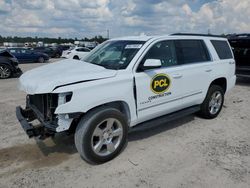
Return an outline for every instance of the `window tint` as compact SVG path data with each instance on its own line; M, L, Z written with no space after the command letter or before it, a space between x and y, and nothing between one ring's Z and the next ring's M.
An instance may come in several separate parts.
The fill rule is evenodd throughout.
M226 41L212 40L211 41L211 42L213 45L220 59L229 59L233 58L230 48L227 42Z
M86 48L79 48L77 49L76 50L76 51L85 52L89 52L90 50Z
M149 59L157 59L161 60L162 66L162 67L166 67L170 66L177 65L177 62L175 52L174 42L169 40L167 41L162 41L157 43L153 45L149 51L148 51L143 60L141 65L143 65L146 60Z
M16 53L16 50L15 49L11 49L10 52L12 53Z
M178 62L178 64L186 64L190 63L203 62L210 61L211 59L208 53L208 52L207 48L202 40L176 40L175 42L176 50L176 54Z
M23 49L21 49L21 53L27 53L27 50Z
M117 70L124 69L126 68L137 53L141 48L145 42L143 41L133 41L120 40L116 41L109 41L105 42L96 48L92 51L85 57L84 56L83 61L94 64L102 66L108 69L113 69Z

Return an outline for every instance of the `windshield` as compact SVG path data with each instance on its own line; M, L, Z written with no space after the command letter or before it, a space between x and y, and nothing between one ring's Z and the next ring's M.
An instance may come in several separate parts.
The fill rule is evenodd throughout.
M116 69L114 70L124 69L128 66L130 62L145 42L143 41L124 41L118 40L120 41L109 41L104 43L94 50L90 54L83 58L83 61L94 64L102 66L108 69Z

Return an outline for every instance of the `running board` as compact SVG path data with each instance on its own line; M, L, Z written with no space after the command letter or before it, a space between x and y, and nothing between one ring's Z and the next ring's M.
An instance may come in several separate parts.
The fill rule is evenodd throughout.
M141 131L153 128L164 124L165 123L178 119L183 117L194 113L199 111L200 110L200 106L198 105L196 106L194 106L181 110L156 118L139 124L135 126L130 128L129 132L134 132Z

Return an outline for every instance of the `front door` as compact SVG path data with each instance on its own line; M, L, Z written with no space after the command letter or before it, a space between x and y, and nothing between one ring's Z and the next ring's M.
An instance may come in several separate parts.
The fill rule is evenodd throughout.
M182 108L182 104L181 100L182 96L182 67L178 66L176 56L174 42L169 40L161 41L156 43L151 47L142 60L135 75L136 90L137 98L137 105L138 123L173 112ZM157 59L161 61L162 67L148 70L139 69L144 63L148 59Z

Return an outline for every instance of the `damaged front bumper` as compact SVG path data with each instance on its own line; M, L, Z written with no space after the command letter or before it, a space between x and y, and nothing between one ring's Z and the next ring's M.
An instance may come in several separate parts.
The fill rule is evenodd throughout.
M16 116L22 127L26 133L29 137L29 138L33 137L37 137L40 136L40 138L43 138L54 135L56 131L50 124L44 122L40 122L43 124L35 126L31 123L30 122L36 119L38 119L36 115L32 109L23 109L19 106L17 107L16 108ZM39 121L41 121L40 119Z

